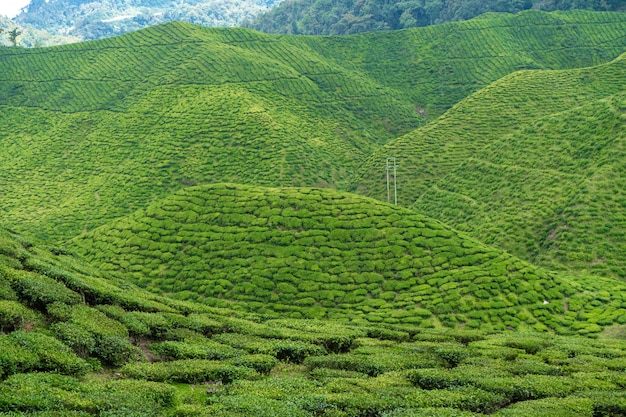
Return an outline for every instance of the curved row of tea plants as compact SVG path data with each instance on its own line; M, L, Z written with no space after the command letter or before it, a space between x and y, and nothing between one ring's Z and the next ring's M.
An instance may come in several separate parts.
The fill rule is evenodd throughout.
M579 278L574 280L546 272L505 253L483 245L427 217L371 199L327 189L276 189L238 185L218 184L183 189L164 200L134 214L74 239L72 245L103 270L120 272L128 279L146 289L184 299L275 315L280 314L295 318L310 317L360 322L411 323L426 326L444 325L486 329L514 328L544 330L549 327L563 333L595 333L608 324L626 322L623 285L617 281ZM594 310L599 304L604 310L600 313Z
M257 315L245 317L236 312L155 296L111 276L105 276L70 252L24 239L12 233L0 230L0 415L5 416L255 416L352 417L367 416L479 416L483 413L501 416L619 416L626 412L625 395L626 345L624 341L520 332L489 333L467 330L425 329L412 325L352 324L313 320L271 319ZM612 326L611 333L623 337L623 327Z

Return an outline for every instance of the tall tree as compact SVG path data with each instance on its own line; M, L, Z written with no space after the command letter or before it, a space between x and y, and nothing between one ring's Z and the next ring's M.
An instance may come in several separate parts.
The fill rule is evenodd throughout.
M16 28L15 28L7 33L9 33L9 40L13 43L13 47L17 45L17 39L22 33L22 31L20 31Z

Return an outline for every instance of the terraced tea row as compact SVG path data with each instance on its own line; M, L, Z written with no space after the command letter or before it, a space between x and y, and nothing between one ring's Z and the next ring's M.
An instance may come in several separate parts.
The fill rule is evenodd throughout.
M626 411L623 373L626 369L626 344L622 341L511 332L492 334L466 330L423 329L413 325L343 324L313 320L271 319L155 296L100 272L67 251L33 242L2 230L0 236L0 409L1 415L46 416L132 415L141 417L181 415L248 416L356 417L368 414L387 416L442 415L480 416L484 413L501 416L550 415L571 416L620 415ZM618 335L624 327L615 326L606 330Z
M98 267L118 272L142 287L180 298L266 314L322 318L358 322L413 323L427 328L440 325L502 330L514 328L586 333L600 331L602 325L626 321L626 311L623 307L624 285L612 280L582 279L575 281L543 271L502 252L483 245L450 229L438 222L406 210L355 195L320 189L274 189L235 185L213 185L185 189L132 215L74 239L71 243Z
M624 162L624 80L626 60L623 56L611 63L592 68L563 71L525 71L506 77L464 100L435 122L389 144L370 158L359 182L359 191L382 198L384 190L379 166L385 155L397 155L400 166L399 177L400 202L469 233L484 242L498 246L526 260L553 268L618 277L625 277L623 228L626 223L621 174Z
M472 92L520 68L558 68L597 64L614 58L626 48L623 35L626 19L622 14L579 12L564 14L527 13L516 16L495 15L466 22L399 32L377 33L344 38L322 37L269 36L248 30L217 30L176 23L165 25L107 40L43 49L0 48L0 186L4 193L0 206L17 228L56 240L66 239L126 214L189 184L233 182L272 186L344 186L362 160L383 143L426 123Z

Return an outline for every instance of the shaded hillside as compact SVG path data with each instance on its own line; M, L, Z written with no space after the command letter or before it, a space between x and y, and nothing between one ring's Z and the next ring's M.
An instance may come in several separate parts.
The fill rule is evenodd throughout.
M320 0L288 0L257 16L253 21L244 23L249 27L269 33L320 35L344 35L371 31L390 30L426 26L454 21L467 20L488 12L501 12L514 13L531 9L547 11L584 9L588 10L609 11L624 10L626 3L622 0L601 1L597 0L472 0L436 0L432 1L416 0L403 1L379 0L356 1L352 0L338 0L331 2Z
M412 323L422 326L445 325L502 330L506 328L539 329L551 328L565 333L598 331L597 320L610 324L626 313L620 305L623 288L617 281L584 279L578 281L545 272L502 252L480 244L429 218L373 200L337 191L317 189L273 189L234 185L213 185L183 189L163 201L73 240L73 246L102 269L119 272L144 288L182 298L273 315L278 313L292 317L312 317L363 322ZM598 296L606 309L594 321L580 322L581 315Z
M496 16L417 30L373 34L343 38L312 38L269 36L245 30L204 29L184 24L164 25L112 39L47 49L27 50L0 47L0 208L17 228L60 241L128 213L175 190L191 184L223 181L276 186L343 186L362 160L382 143L424 124L475 90L519 68L559 68L594 64L615 58L626 46L626 19L623 14L595 13L548 14L535 12L512 16Z
M352 325L310 320L264 320L238 317L238 313L155 296L99 272L71 253L24 239L0 229L0 412L4 415L37 416L137 416L208 415L220 417L250 417L262 415L315 417L358 417L370 413L388 416L440 415L474 416L486 413L505 416L523 416L560 411L560 416L618 415L626 410L623 392L626 344L622 341L511 332L489 335L475 331L424 329L413 326ZM613 326L610 333L619 335L623 329Z
M385 155L397 155L401 168L399 175L401 203L452 225L487 243L501 247L527 260L556 268L623 278L626 274L623 230L626 223L623 188L625 124L624 81L626 74L626 60L623 56L612 63L592 68L567 71L523 71L504 78L464 100L431 125L390 143L371 158L359 181L359 191L383 198L379 166Z

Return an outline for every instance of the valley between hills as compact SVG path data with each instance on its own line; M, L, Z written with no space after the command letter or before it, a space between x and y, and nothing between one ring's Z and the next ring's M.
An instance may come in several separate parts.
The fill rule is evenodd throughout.
M624 193L626 122L626 14L611 12L524 12L513 15L492 13L471 20L406 30L320 37L265 34L247 29L210 29L183 23L168 23L113 38L48 48L0 48L0 416L297 416L310 417L525 416L626 416L626 197ZM387 203L385 158L397 157L398 206Z

